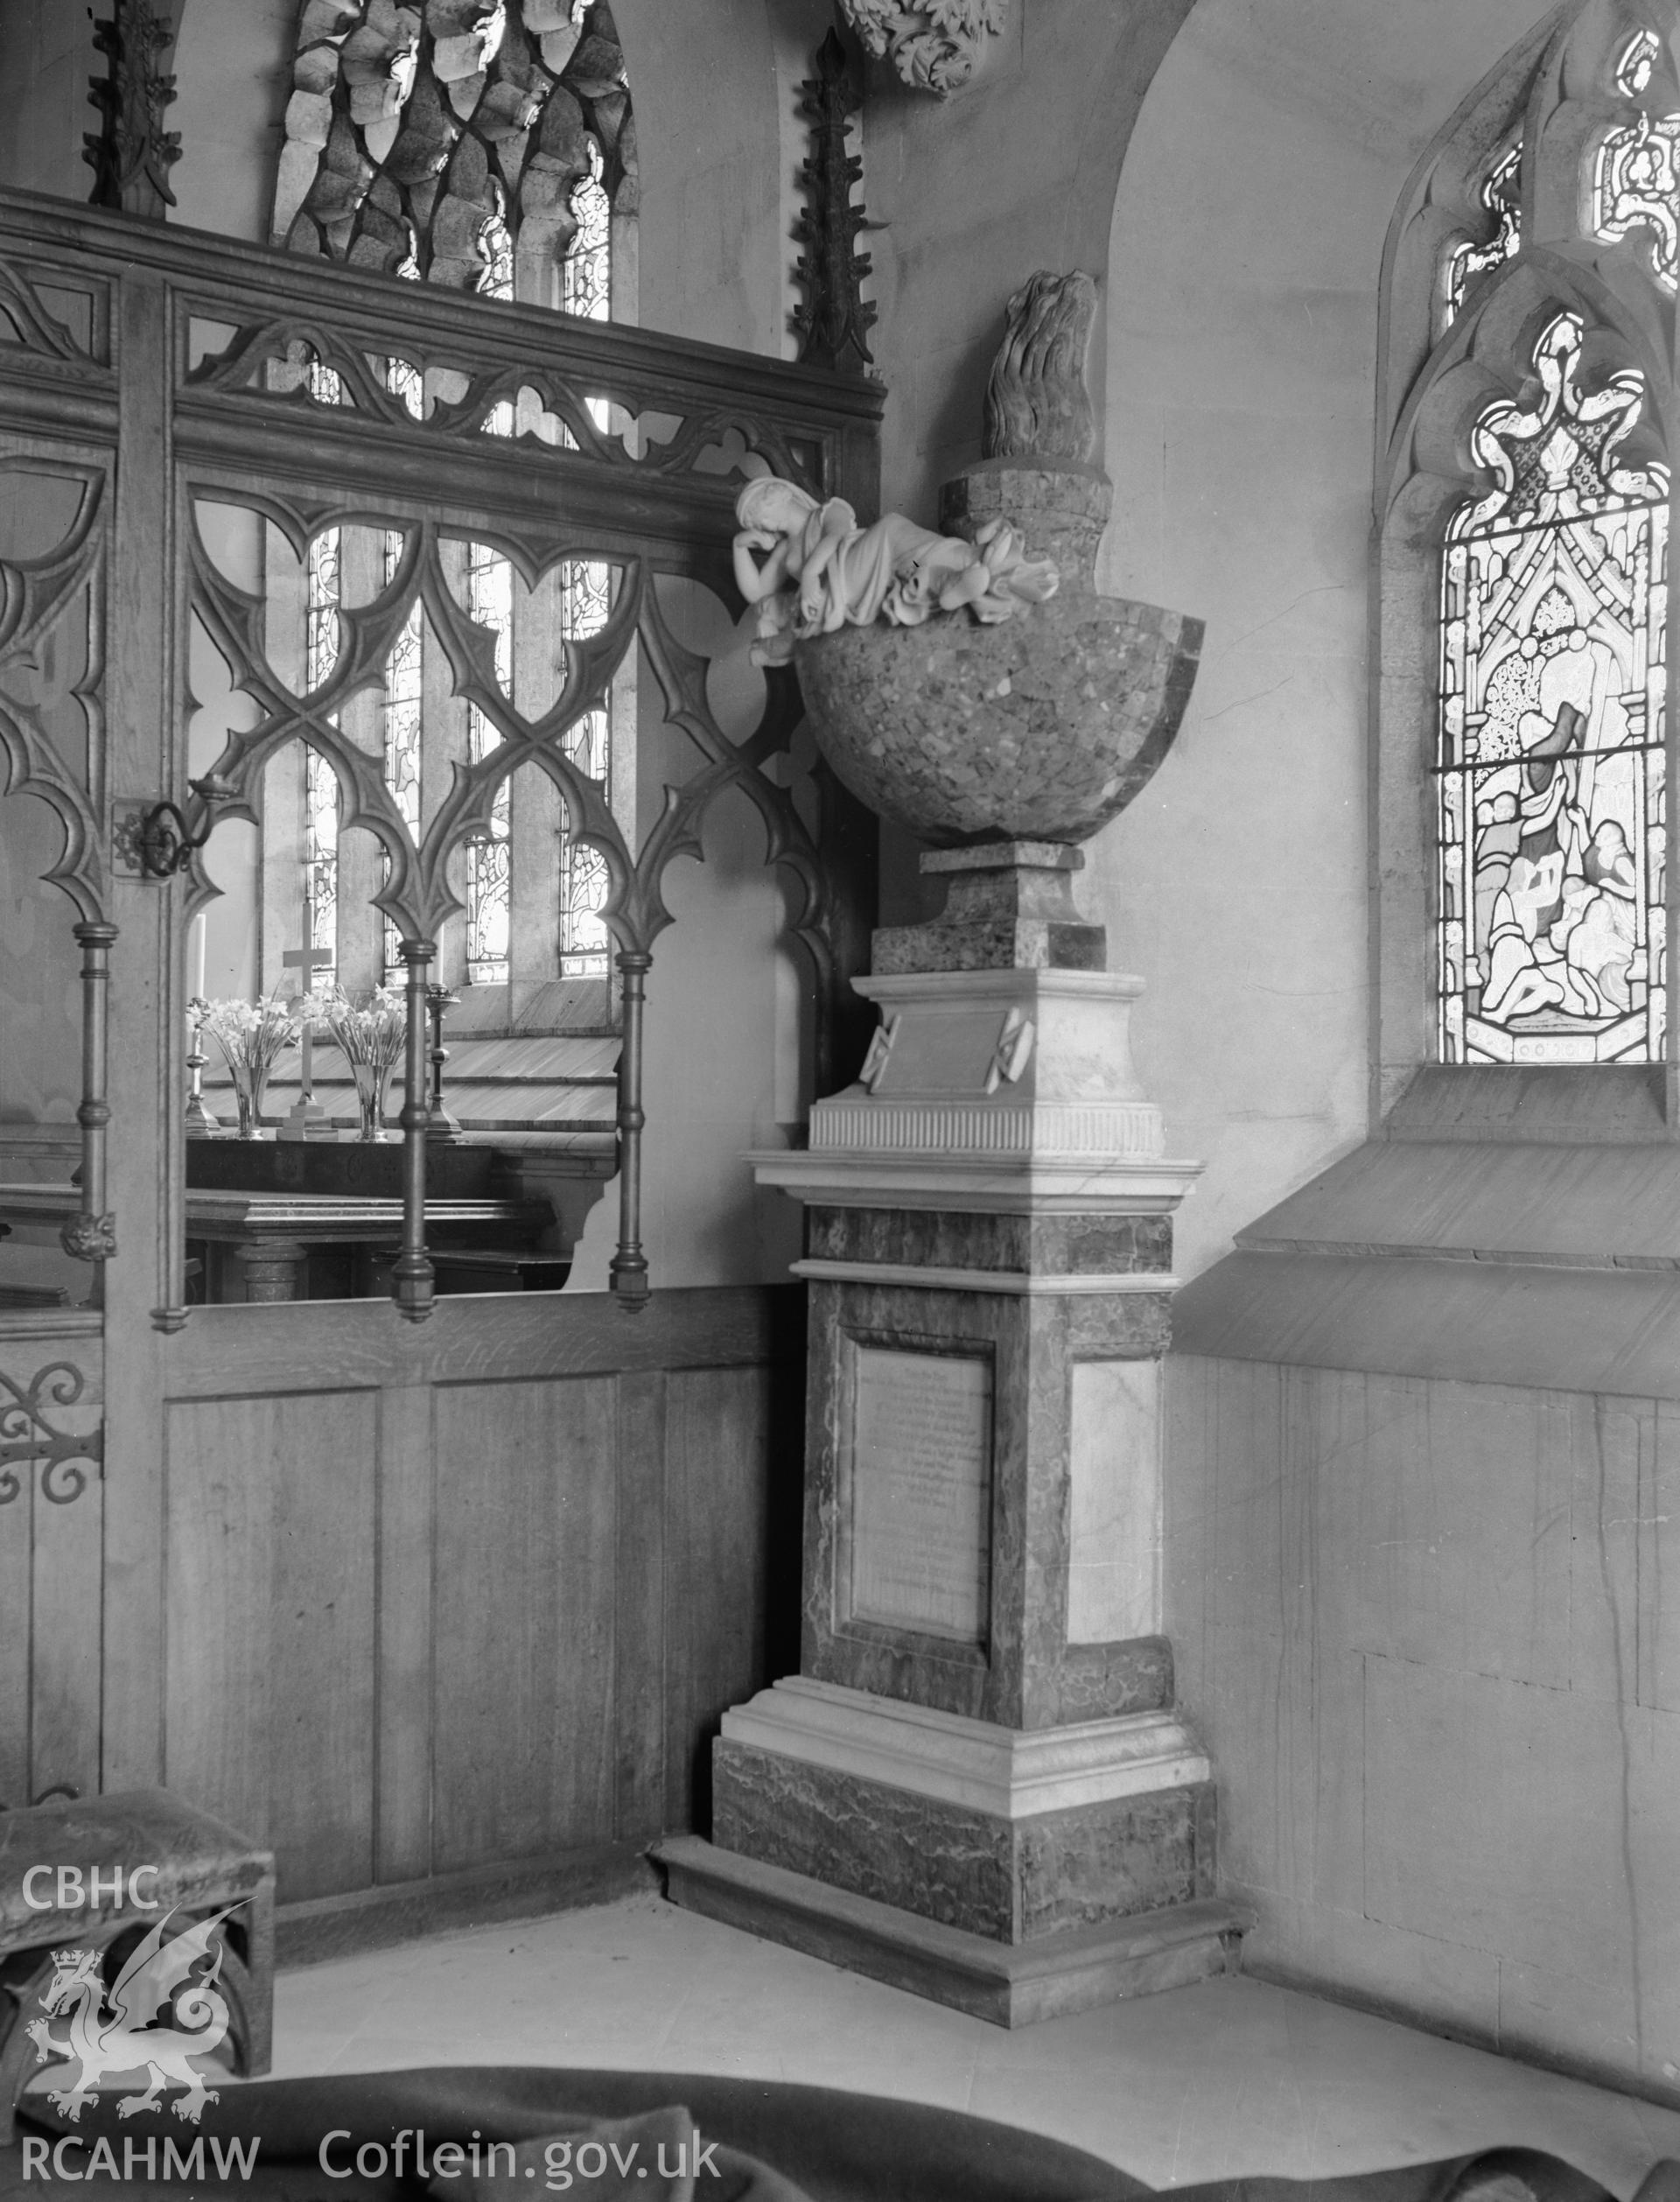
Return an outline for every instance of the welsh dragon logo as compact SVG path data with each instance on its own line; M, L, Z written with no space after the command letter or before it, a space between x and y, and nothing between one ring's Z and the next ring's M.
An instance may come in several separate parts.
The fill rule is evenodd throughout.
M145 2072L150 2083L143 2092L131 2092L117 2105L119 2118L160 2107L160 2090L172 2083L186 2091L172 2106L177 2116L197 2124L206 2103L219 2099L188 2060L216 2049L230 2030L230 2010L216 1988L224 1947L214 1935L234 1905L164 1941L172 1912L144 1935L107 1990L98 1951L70 1948L52 1952L54 1972L39 2000L47 2017L31 2020L25 2030L36 2045L38 2065L70 2058L79 2065L72 2085L48 2093L49 2102L74 2124L86 2101L97 2101L100 2086L114 2077ZM68 2013L68 2041L54 2037L49 2021ZM200 1979L192 1976L200 1965L208 1966Z

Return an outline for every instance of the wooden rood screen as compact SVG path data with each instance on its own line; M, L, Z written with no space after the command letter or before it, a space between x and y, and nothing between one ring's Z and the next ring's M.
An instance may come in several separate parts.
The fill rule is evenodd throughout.
M684 575L729 598L732 503L743 473L771 470L873 509L880 391L854 379L379 277L18 194L0 194L0 467L60 517L47 544L0 562L0 732L13 789L44 799L64 827L49 873L73 904L84 992L81 1207L65 1244L94 1265L95 1312L0 1314L0 1384L24 1404L0 1462L0 1803L63 1781L84 1789L164 1778L281 1844L297 1896L648 1832L684 1816L697 1728L760 1667L772 1370L798 1352L767 1294L657 1294L634 1326L598 1299L439 1299L425 1245L425 992L466 843L491 833L511 774L535 767L563 797L572 836L602 859L624 1034L619 1116L622 1224L613 1286L634 1304L648 1291L637 1219L640 999L672 857L696 853L706 805L739 789L763 817L769 857L797 879L794 920L820 992L819 1055L860 917L771 763L799 716L790 676L773 676L758 730L732 741L708 706L704 664L673 635L660 583ZM408 987L404 1232L392 1294L413 1333L382 1302L186 1308L183 1263L186 923L213 893L198 856L170 879L150 876L142 825L167 797L194 838L219 815L256 817L270 761L303 742L338 775L343 824L377 837L376 901L395 936ZM387 547L382 585L339 607L337 646L312 687L275 660L262 593L228 569L206 515L232 508L300 558L329 529L376 530ZM492 732L424 817L394 794L377 755L346 728L418 607L446 662L452 696ZM552 696L525 708L460 598L458 562L464 544L490 544L529 588L570 560L611 572L605 624L567 647ZM634 661L693 759L640 840L567 735ZM206 804L187 786L192 633L207 636L236 699ZM553 1561L584 1602L556 1612ZM456 1601L448 1660L433 1623ZM680 1558L704 1523L704 1564Z

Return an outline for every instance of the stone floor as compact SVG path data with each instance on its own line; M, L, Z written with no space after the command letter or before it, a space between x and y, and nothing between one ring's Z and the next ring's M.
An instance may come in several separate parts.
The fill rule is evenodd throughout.
M579 1912L452 1935L283 1974L277 1982L275 2072L287 2075L443 2062L545 2063L662 2068L790 2079L962 2107L1078 2143L1159 2187L1242 2173L1315 2177L1518 2143L1553 2151L1626 2197L1658 2157L1680 2155L1680 2115L1256 1981L1227 1979L1008 2033L645 1897Z

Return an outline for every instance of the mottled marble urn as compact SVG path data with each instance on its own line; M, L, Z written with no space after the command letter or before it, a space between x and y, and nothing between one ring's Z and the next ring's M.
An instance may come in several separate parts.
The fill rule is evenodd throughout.
M1112 487L1095 468L990 460L947 483L942 501L941 529L972 541L988 520L1005 520L1023 532L1032 554L1054 558L1060 579L1057 594L995 625L938 616L920 626L853 626L799 642L794 656L817 747L841 780L868 805L936 848L1000 841L1079 844L1124 810L1152 776L1176 734L1194 680L1203 633L1200 621L1153 606L1098 595L1095 585L1096 552L1112 504Z
M809 1301L801 1671L726 1715L713 1753L713 1837L661 1846L676 1900L1009 2025L1197 1979L1235 1964L1243 1919L1214 1893L1215 1794L1210 1763L1180 1714L1160 1609L1161 1363L1169 1338L1172 1218L1200 1166L1170 1158L1163 1118L1136 1077L1128 1022L1144 982L1108 970L1104 933L1074 901L1079 845L1141 787L1173 735L1194 676L1199 622L1097 598L1088 581L1109 487L1091 468L1006 461L973 470L947 492L948 529L1004 515L1064 567L1061 593L990 628L956 614L918 628L861 627L799 646L795 659L824 754L854 789L934 845L921 860L948 898L934 921L874 934L872 976L856 983L882 1016L858 1081L814 1105L807 1148L752 1156L758 1177L804 1203Z

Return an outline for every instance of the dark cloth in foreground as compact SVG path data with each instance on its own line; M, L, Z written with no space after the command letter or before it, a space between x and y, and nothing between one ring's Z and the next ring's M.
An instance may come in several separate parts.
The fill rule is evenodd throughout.
M424 2195L461 2201L606 2202L622 2191L645 2202L689 2202L680 2186L661 2187L655 2160L645 2179L576 2175L578 2140L615 2121L620 2141L664 2135L671 2163L686 2127L651 2115L682 2107L704 2144L718 2144L690 2182L694 2202L1121 2202L1155 2191L1099 2158L1068 2144L958 2112L809 2086L695 2074L491 2067L452 2067L228 2085L193 2128L172 2116L120 2120L116 2093L106 2095L70 2128L37 2097L21 2106L26 2121L46 2133L108 2138L120 2163L124 2144L168 2133L179 2150L198 2137L260 2141L252 2176L194 2183L86 2181L76 2202L95 2202L119 2191L128 2202L195 2202L198 2197L241 2195L248 2202L417 2202ZM1173 2190L1173 2202L1613 2202L1603 2188L1559 2159L1532 2151L1509 2150L1312 2183L1246 2177ZM504 2150L494 2184L466 2176L422 2184L414 2175L414 2134L424 2129L429 2162L444 2142L540 2143L565 2134L573 2144L554 2185L541 2148L520 2149L514 2178L506 2177ZM328 2176L319 2160L322 2141L334 2132L333 2168L346 2170L367 2143L392 2149L399 2134L410 2135L403 2177ZM38 2177L24 2184L20 2142L0 2164L0 2202L38 2201L47 2191ZM1680 2202L1676 2166L1659 2165L1641 2191L1640 2202Z

